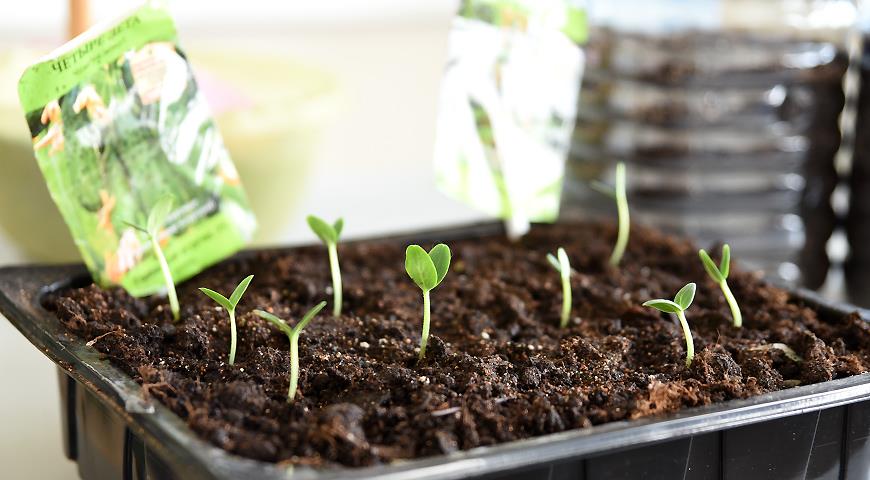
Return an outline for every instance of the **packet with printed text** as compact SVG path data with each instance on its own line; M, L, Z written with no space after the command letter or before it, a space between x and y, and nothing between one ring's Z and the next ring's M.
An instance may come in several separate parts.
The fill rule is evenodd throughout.
M147 237L133 226L144 226L152 207L168 196L174 204L159 238L174 279L179 282L241 249L257 227L238 176L183 52L179 47L175 24L166 10L149 2L118 21L95 27L26 69L19 83L19 96L33 139L35 155L49 189L95 281L102 286L120 285L137 297L153 293L165 287L158 262L148 245Z

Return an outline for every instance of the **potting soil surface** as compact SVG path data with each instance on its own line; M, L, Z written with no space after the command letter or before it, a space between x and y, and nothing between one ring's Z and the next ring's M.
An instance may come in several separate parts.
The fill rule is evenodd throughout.
M145 394L165 404L206 440L233 453L264 461L321 466L361 466L432 455L679 410L862 373L870 369L870 326L855 313L836 318L819 318L817 312L762 280L760 274L733 267L728 282L743 311L744 328L732 327L730 312L717 285L706 275L693 243L634 225L626 255L618 269L607 265L616 233L610 223L578 223L536 227L518 243L499 236L449 242L454 258L444 282L432 292L431 336L425 361L417 362L422 319L422 294L404 271L404 244L391 241L368 241L338 246L344 286L344 311L338 319L331 315L331 280L325 247L259 253L225 262L180 285L181 321L173 323L164 297L137 299L120 290L91 286L60 291L45 300L68 330L86 341L142 385ZM293 323L321 299L330 302L301 335L299 392L292 403L287 402L290 362L288 337L251 311L265 309ZM640 304L652 298L670 298L689 281L699 284L695 301L686 313L697 353L690 367L685 366L685 340L673 318ZM228 365L230 334L227 313L196 289L204 286L228 295L243 277L255 275L238 308L238 348L234 365ZM561 246L567 251L572 267L573 310L569 327L559 328L562 293L559 275L544 257ZM785 344L802 358L797 362L772 344Z

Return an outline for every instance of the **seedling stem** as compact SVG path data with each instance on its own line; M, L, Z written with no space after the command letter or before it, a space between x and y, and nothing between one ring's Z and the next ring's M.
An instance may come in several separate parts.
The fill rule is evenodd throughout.
M559 272L562 286L563 299L560 323L561 328L565 328L568 324L572 306L572 295L570 281L571 269L568 257L564 249L560 247L557 251L557 255L548 254L547 259L555 269Z
M680 310L676 313L683 332L686 343L686 366L689 367L694 357L694 350L693 337L688 324L687 320L685 316L684 311Z
M723 280L719 285L728 304L731 311L734 326L739 328L742 327L742 315L738 305L734 296L730 289L726 281Z
M167 296L174 321L177 322L180 318L180 307L174 282L169 266L161 247L159 240L156 236L150 235L149 239L153 252L157 259L160 266L164 281L167 287Z
M423 322L420 347L419 359L421 360L425 357L425 353L428 342L428 338L430 329L430 290L423 290Z
M618 216L618 232L616 244L610 258L609 263L614 267L619 265L626 249L629 237L630 223L630 217L626 189L626 169L623 161L616 164L615 175L615 185L614 190Z
M172 208L173 201L171 197L165 197L156 203L149 214L146 224L144 228L140 226L127 222L129 226L143 233L147 236L149 242L153 253L158 261L167 291L167 297L170 305L170 309L173 317L173 321L177 322L180 318L180 307L174 282L171 271L160 244L160 233Z
M341 273L338 260L337 247L335 243L328 244L328 254L330 263L330 267L333 286L334 301L333 310L333 315L336 317L340 316L343 302L342 294L343 296Z
M292 402L296 395L298 385L299 369L299 361L298 342L302 331L307 325L326 305L327 301L322 301L308 311L298 323L292 328L283 320L271 313L260 310L254 311L257 315L273 324L286 334L290 342L291 366L290 379L288 393L288 403Z

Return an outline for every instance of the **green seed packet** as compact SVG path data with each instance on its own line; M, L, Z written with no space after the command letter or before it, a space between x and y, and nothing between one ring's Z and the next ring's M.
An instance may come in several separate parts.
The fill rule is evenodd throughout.
M137 297L154 293L165 287L157 260L151 250L146 235L131 225L144 226L152 207L169 196L174 206L165 223L160 240L174 278L179 282L236 252L248 241L257 225L237 173L184 54L179 47L174 22L167 11L149 2L118 21L95 27L29 67L19 81L19 96L32 136L35 155L49 189L95 281L102 286L119 285Z
M584 63L583 52L579 44L586 39L586 13L577 0L464 0L453 22L449 38L447 65L442 83L435 149L435 169L438 186L445 193L486 213L505 219L510 236L525 234L530 221L551 222L558 216L565 162L576 117L577 103Z

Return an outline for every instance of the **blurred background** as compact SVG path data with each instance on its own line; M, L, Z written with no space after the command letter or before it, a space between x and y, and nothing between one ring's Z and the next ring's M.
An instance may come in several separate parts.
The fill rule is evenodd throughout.
M868 305L870 295L870 249L851 248L870 245L870 135L862 135L870 109L870 94L863 94L860 81L870 64L862 58L866 6L849 0L589 0L590 28L577 118L567 150L562 217L613 216L612 202L589 187L595 181L611 182L614 163L627 162L633 219L694 236L705 247L726 237L745 266L761 269L780 282L822 289L827 295ZM260 223L256 244L292 244L313 241L303 216L345 217L348 237L472 222L486 216L438 192L432 164L441 81L448 56L448 37L459 0L329 0L293 2L211 0L207 2L168 2L178 22L180 37L243 180ZM37 8L11 1L0 4L0 264L75 261L78 257L33 158L29 134L18 104L16 84L24 67L66 41L69 0L43 0ZM61 453L55 368L5 321L0 321L0 376L15 393L0 396L0 459L10 478L76 478L75 467ZM138 4L132 0L91 0L91 21L110 19Z

